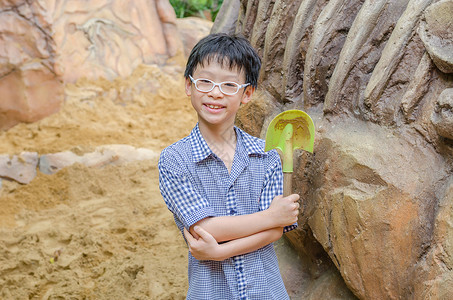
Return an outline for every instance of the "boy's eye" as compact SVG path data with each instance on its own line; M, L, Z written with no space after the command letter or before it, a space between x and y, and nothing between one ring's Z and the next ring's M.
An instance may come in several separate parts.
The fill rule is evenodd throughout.
M237 86L235 83L231 82L225 82L224 84L225 86L231 88L229 87L233 88L236 88Z
M199 82L203 84L211 84L212 82L210 80L204 79L199 79Z

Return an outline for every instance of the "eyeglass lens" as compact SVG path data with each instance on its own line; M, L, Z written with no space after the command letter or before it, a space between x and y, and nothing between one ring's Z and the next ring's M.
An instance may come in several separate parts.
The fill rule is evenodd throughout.
M231 82L224 82L219 85L221 92L225 93L226 94L233 94L237 93L240 87L237 83ZM205 79L200 79L196 81L196 88L203 92L207 92L211 91L214 87L215 83L209 80Z

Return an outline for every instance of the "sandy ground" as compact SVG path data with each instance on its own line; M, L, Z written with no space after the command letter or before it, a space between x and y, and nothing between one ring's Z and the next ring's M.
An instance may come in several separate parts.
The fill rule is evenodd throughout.
M63 169L52 175L39 174L28 186L4 180L0 191L0 299L183 299L187 288L187 249L174 223L172 216L165 206L158 189L157 161L141 161L118 166L108 165L101 168L90 168L77 164ZM0 154L18 154L23 151L31 151L43 154L72 150L77 153L91 152L98 145L123 144L147 148L159 153L164 147L188 134L197 119L184 92L181 67L171 66L160 68L153 66L142 66L129 78L110 82L102 80L94 81L81 80L76 84L67 85L65 102L60 112L34 124L22 124L0 134Z

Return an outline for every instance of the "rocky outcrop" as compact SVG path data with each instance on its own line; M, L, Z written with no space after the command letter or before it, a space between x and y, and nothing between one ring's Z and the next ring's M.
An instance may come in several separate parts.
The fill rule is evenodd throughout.
M159 154L152 150L144 148L138 148L128 145L119 145L106 145L97 147L91 152L86 152L78 148L62 152L39 155L37 152L24 152L11 157L8 155L0 155L0 178L11 180L24 184L30 183L37 176L37 170L45 174L53 174L66 167L76 164L81 164L88 167L99 168L109 165L122 165L129 162L147 160L156 160Z
M281 111L296 108L304 110L312 116L316 127L315 150L313 154L298 152L295 158L294 191L302 195L304 204L299 229L286 235L311 270L304 279L316 285L322 274L331 274L330 263L339 271L324 282L324 287L338 283L335 276L341 276L349 289L360 299L451 299L452 268L452 229L453 117L451 62L453 0L357 1L340 0L322 1L282 1L241 1L235 31L247 36L262 57L263 67L260 82L263 91L255 95L255 99L243 107L238 115L237 124L254 134L263 138L270 120ZM340 299L350 299L351 295L345 295Z
M63 101L63 83L73 82L82 77L112 79L119 76L129 76L135 68L141 64L163 64L171 57L173 62L182 63L184 59L184 45L177 28L175 13L168 0L136 1L107 1L103 0L89 1L48 0L38 1L11 0L0 2L0 130L9 128L20 122L34 122L58 111ZM193 34L187 33L182 36L190 39Z

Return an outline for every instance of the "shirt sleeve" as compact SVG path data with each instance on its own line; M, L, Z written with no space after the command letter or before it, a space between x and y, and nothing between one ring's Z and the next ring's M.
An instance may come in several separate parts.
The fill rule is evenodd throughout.
M184 174L180 164L175 160L165 155L161 155L158 165L159 173L159 186L161 193L168 208L181 222L188 231L190 226L207 217L216 216L207 199L203 198L190 181Z
M276 150L272 150L269 154L271 156L271 160L270 167L266 169L264 185L260 199L260 211L264 210L268 208L275 197L283 194L283 173L280 158ZM285 233L294 229L298 226L297 222L289 226L285 226L283 232Z

